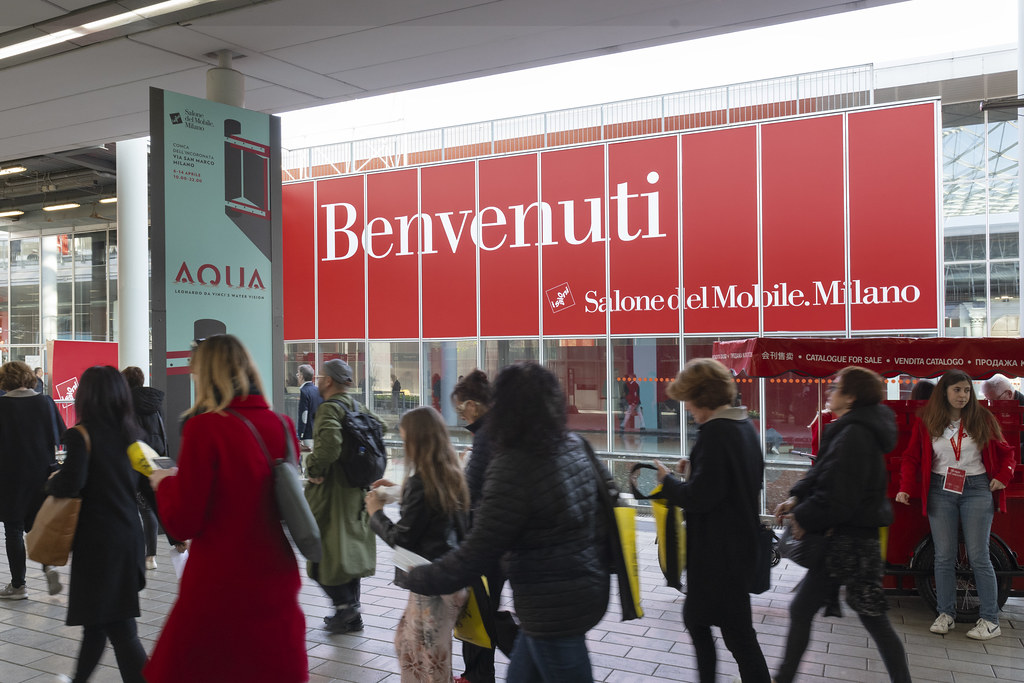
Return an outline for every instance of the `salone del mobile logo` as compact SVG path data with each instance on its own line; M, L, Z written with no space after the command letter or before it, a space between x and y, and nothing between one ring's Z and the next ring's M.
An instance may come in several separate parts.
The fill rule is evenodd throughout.
M615 289L607 297L594 290L587 291L584 296L584 310L589 313L678 310L681 304L688 310L723 309L776 308L841 305L866 305L916 303L921 297L920 289L914 285L884 284L869 284L856 278L848 283L838 280L828 282L812 281L808 292L786 282L774 284L771 288L763 288L756 283L745 288L735 284L727 286L702 286L690 293L675 291L668 294L649 294L630 292ZM563 293L573 302L571 287L566 283L546 292L552 312L564 310L569 306L557 306L552 299L552 292Z

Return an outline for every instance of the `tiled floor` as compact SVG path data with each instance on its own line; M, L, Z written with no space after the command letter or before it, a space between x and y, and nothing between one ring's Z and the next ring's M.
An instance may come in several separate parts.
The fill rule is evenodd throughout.
M682 594L665 587L657 563L653 534L640 531L643 602L646 615L641 621L622 622L611 612L588 636L596 680L618 683L697 681L693 651L681 623ZM399 677L392 644L393 630L405 606L405 592L391 584L390 550L378 543L379 574L364 581L363 592L364 632L352 635L329 635L320 628L329 606L316 585L305 579L300 599L307 615L310 680L316 683L339 681L398 683ZM981 681L1024 681L1024 599L1010 599L1001 616L1003 636L985 643L967 640L965 624L943 637L927 632L933 616L918 597L893 598L890 616L906 644L914 680L974 683ZM66 595L47 596L43 577L37 568L30 568L28 601L0 601L0 683L53 681L56 673L70 674L77 652L81 629L64 626ZM888 680L877 652L859 622L848 610L845 619L817 617L799 681L883 682ZM788 621L787 609L791 593L803 570L784 561L775 569L773 590L754 599L755 627L772 671L777 667L783 652ZM139 628L145 647L150 650L177 589L169 559L163 554L143 596ZM101 667L91 679L97 683L120 682L109 646ZM737 668L719 640L719 680L730 681ZM0 581L9 581L5 556L0 558ZM455 671L461 672L460 647L456 642ZM499 679L504 673L506 660L499 654Z

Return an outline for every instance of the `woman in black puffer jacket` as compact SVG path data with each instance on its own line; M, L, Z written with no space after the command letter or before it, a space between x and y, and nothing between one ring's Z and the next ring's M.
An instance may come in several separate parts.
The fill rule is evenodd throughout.
M487 417L493 452L484 483L482 500L475 511L472 530L460 547L434 563L411 570L399 585L419 594L450 594L491 570L504 556L504 568L510 584L521 629L512 653L506 679L511 683L534 681L573 683L593 680L585 639L586 632L602 620L609 598L609 576L604 548L607 530L599 505L597 477L581 438L566 431L566 399L554 375L536 363L519 363L503 369L496 379L493 406Z
M885 394L883 378L867 368L851 366L840 371L828 394L828 407L838 418L826 426L816 464L791 490L791 497L775 508L777 519L789 518L794 538L801 539L805 533L830 534L823 556L807 571L790 606L791 621L782 665L774 680L778 683L791 683L809 640L811 622L816 612L836 595L840 585L846 585L846 602L855 611L879 650L893 683L908 683L911 679L904 649L885 613L888 608L882 587L883 566L877 529L892 522L892 508L887 496L888 475L884 455L897 445L898 433L893 411L880 404Z

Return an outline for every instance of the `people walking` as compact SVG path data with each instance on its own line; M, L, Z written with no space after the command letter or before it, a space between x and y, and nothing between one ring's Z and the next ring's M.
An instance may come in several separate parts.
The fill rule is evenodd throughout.
M0 520L4 524L6 552L12 576L10 583L0 589L0 599L20 600L28 597L26 586L26 551L23 534L30 529L44 497L44 486L49 476L57 467L55 453L65 427L52 398L34 391L37 379L29 365L19 361L5 363L0 370L0 387L5 393L0 398ZM49 594L54 595L63 590L57 568L43 566Z
M406 549L427 560L435 560L457 547L466 528L470 501L468 488L443 419L437 411L429 407L418 407L404 414L399 426L405 454L406 477L402 487L400 518L397 523L391 521L383 511L384 501L372 490L365 495L366 508L371 516L371 528L390 546ZM452 683L452 629L467 597L467 590L458 590L450 594L429 596L410 593L405 611L396 630L394 641L404 683ZM373 486L394 486L389 480L380 480Z
M717 657L711 625L719 625L725 644L734 657L744 683L768 683L770 679L765 659L753 628L749 592L757 544L756 511L759 507L764 461L758 438L745 407L732 407L737 391L730 371L713 359L696 359L689 361L666 391L671 398L681 401L698 426L698 435L689 459L690 473L685 482L675 477L661 463L656 461L665 499L685 511L687 526L687 593L683 608L683 620L695 648L699 678L702 683L715 683ZM683 461L676 468L682 471Z
M83 637L72 683L84 683L90 679L105 649L107 640L112 644L122 680L126 683L144 683L142 672L147 656L137 634L136 618L140 615L138 592L145 587L144 542L135 495L140 486L146 487L145 478L133 469L126 448L139 437L127 384L115 367L94 366L82 373L75 397L75 408L78 424L63 435L68 454L61 468L47 486L51 495L63 498L80 497L82 501L72 548L68 603L67 626L83 625Z
M919 413L909 445L903 454L897 502L908 505L912 496L920 496L923 514L928 517L934 549L934 572L938 614L930 629L933 633L944 634L955 628L957 583L956 564L961 529L968 558L973 571L979 603L979 619L966 635L976 640L988 640L1001 635L998 616L997 580L989 553L990 533L995 509L1006 512L1006 487L1014 475L1014 451L1005 441L996 417L978 402L970 376L959 370L950 370L942 375L926 405Z
M145 377L143 371L135 366L128 366L121 371L130 389L135 419L142 433L141 438L159 456L163 457L167 455L167 441L164 421L162 414L164 398L164 391L151 387L145 386ZM146 569L152 570L157 568L156 554L157 550L157 538L160 526L156 512L140 492L136 497L143 525L146 548Z
M836 419L825 426L821 446L814 466L792 488L788 499L775 508L775 516L789 521L793 537L799 540L815 533L828 542L825 550L805 574L790 605L790 624L783 661L774 679L778 683L791 683L796 676L797 668L808 645L812 620L817 611L832 600L841 584L846 586L846 602L855 612L877 646L892 682L908 683L911 679L904 647L886 615L888 607L882 586L883 566L878 528L889 525L894 517L887 494L888 478L885 456L896 444L898 433L893 412L881 403L885 395L885 383L879 375L865 368L852 366L841 369L828 392L828 407Z
M447 595L463 588L504 561L521 629L512 652L506 678L509 682L582 683L594 680L585 634L601 620L608 606L609 572L603 544L609 530L600 509L598 486L604 485L604 472L600 481L583 439L566 431L567 401L556 377L541 365L524 362L505 367L495 381L493 406L486 419L494 450L485 474L484 493L468 536L457 549L429 565L414 567L398 584L420 595Z
M364 503L365 489L350 484L340 463L344 441L342 423L345 412L357 408L380 422L379 418L347 393L355 385L351 367L339 358L324 362L317 387L324 401L317 410L314 426L314 445L307 457L307 476L306 497L320 529L324 554L320 563L307 563L308 575L318 582L331 601L335 611L325 619L325 628L332 633L345 633L363 630L360 608L360 579L374 574L376 566L376 541Z
M269 410L256 366L242 343L232 335L214 335L203 340L194 350L190 365L195 383L195 401L183 431L177 468L155 471L151 476L161 516L169 534L178 539L192 539L177 596L144 673L148 683L299 683L308 680L304 616L298 601L301 582L295 553L283 530L273 490L274 476L266 457L287 458L298 449L292 421Z

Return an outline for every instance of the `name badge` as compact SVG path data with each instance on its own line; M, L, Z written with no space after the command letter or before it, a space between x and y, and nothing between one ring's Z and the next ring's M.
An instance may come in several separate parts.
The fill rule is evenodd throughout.
M944 480L943 486L943 490L959 494L963 493L966 481L966 471L958 468L948 467Z

